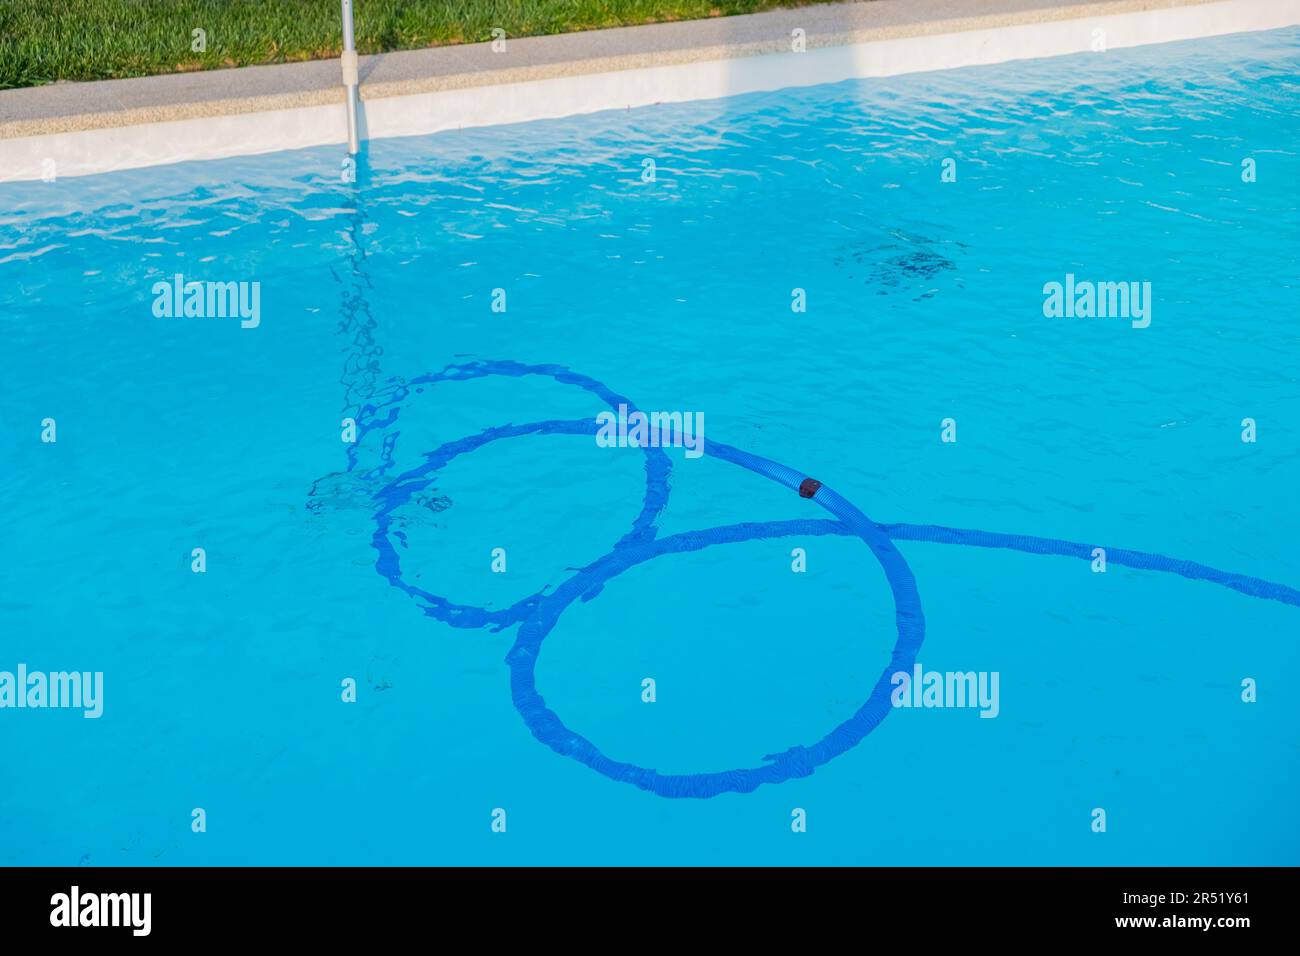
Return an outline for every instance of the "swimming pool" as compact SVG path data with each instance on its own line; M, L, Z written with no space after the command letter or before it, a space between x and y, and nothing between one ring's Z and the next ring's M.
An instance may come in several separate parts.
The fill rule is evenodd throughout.
M103 671L103 716L45 710L5 713L0 858L12 863L867 863L1296 864L1300 852L1288 812L1296 797L1300 609L1282 598L1300 585L1297 330L1297 29L372 143L354 172L324 149L0 188L0 308L11 332L4 378L11 511L0 669ZM853 717L900 663L997 679L997 706L899 707L821 762L806 755ZM704 455L593 442L598 413L619 407L703 416ZM1051 539L1083 548L1071 557L914 539L921 524ZM1127 565L1120 548L1193 562L1282 589L1258 594ZM1052 306L1052 282L1072 307L1083 284L1133 283L1126 313L1102 318ZM185 281L235 284L234 315L185 316ZM614 763L715 786L679 793L597 761L587 746Z

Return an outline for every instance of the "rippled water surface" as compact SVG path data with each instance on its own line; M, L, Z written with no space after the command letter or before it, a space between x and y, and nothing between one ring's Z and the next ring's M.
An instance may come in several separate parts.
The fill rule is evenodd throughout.
M708 800L667 800L599 775L536 741L513 707L505 658L516 628L451 628L376 571L375 494L443 443L504 423L593 418L602 405L591 393L542 377L476 379L403 389L422 373L488 358L569 366L651 410L703 411L707 435L819 477L876 520L990 529L1151 551L1300 587L1300 452L1300 31L1289 30L372 143L349 184L334 147L0 188L0 305L6 502L0 668L104 671L105 714L0 710L0 861L15 863L1300 863L1294 808L1300 779L1300 608L1176 576L998 550L899 541L925 606L925 668L1000 674L1000 715L988 721L969 708L902 711L812 776ZM645 562L565 611L537 663L537 687L564 721L613 757L671 774L726 770L819 738L855 711L890 660L895 612L879 566L859 539L820 537L742 542ZM533 435L495 442L453 461L393 515L405 582L490 611L556 588L627 533L643 504L644 457L578 436ZM814 505L730 463L674 453L659 534L812 515ZM260 323L153 316L154 282L173 277L261 283ZM1043 285L1066 278L1152 283L1152 322L1043 317ZM351 458L339 430L346 416L364 424ZM794 807L808 811L808 833L790 832ZM206 549L207 573L190 573L192 548ZM508 812L507 834L490 832L494 807ZM1093 808L1107 810L1107 833L1090 832ZM807 573L790 572L794 547L806 549ZM207 833L190 832L194 807L207 811ZM39 441L44 418L57 421L57 443ZM357 703L339 701L347 677L359 682ZM494 548L507 552L507 573L490 572ZM1241 702L1243 679L1257 681L1258 702ZM642 679L656 680L657 702L642 703Z

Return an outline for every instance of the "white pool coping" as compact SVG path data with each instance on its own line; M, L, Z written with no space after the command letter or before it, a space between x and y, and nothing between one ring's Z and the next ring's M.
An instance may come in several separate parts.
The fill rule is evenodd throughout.
M483 43L362 58L362 138L367 139L415 135L835 82L1088 52L1102 42L1106 50L1300 25L1300 0L873 0L781 10L752 15L510 40L502 53ZM347 136L339 60L0 91L0 182L36 180L345 143ZM802 31L804 51L794 51L796 31Z

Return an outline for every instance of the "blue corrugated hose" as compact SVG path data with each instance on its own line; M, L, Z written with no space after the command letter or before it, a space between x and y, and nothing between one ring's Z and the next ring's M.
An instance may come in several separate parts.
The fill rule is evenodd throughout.
M392 584L418 600L427 614L454 626L467 628L521 626L507 657L514 705L535 737L560 754L576 760L614 780L630 783L662 796L705 798L728 792L749 792L761 785L803 776L855 746L889 714L893 673L910 672L924 638L924 618L914 576L892 541L907 540L975 546L1090 559L1095 545L1039 537L911 524L877 524L835 491L780 463L716 442L706 443L704 453L752 471L796 491L813 489L810 498L835 518L734 524L658 538L654 522L668 501L671 462L659 447L644 447L646 483L643 504L630 530L605 555L580 570L551 593L538 592L500 611L458 604L405 582L390 534L393 512L434 481L437 472L458 456L503 438L542 434L595 435L598 425L590 419L499 426L446 444L427 454L422 464L393 478L373 496L378 505L373 543L379 555L375 568ZM541 646L565 609L576 599L592 600L609 580L628 569L663 554L697 551L714 545L788 536L844 535L860 537L882 566L895 601L897 638L889 664L858 711L818 741L765 756L762 766L708 773L672 775L609 758L583 736L565 726L536 690L535 669ZM408 394L437 383L486 377L540 375L587 390L616 410L620 404L635 412L636 405L595 380L558 365L528 365L507 361L484 361L452 366L394 386L385 402L364 407L358 420L359 436L395 425ZM1270 599L1300 607L1300 590L1271 582L1157 554L1106 547L1107 562L1216 583L1254 597ZM367 474L376 479L391 471L394 431L385 437L383 463ZM355 445L349 454L349 471L358 467Z

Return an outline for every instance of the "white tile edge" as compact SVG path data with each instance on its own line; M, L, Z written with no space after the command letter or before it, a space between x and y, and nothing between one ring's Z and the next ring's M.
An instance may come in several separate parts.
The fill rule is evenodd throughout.
M877 41L814 50L661 66L382 98L364 102L364 135L369 139L428 134L446 130L511 123L667 103L719 98L743 93L1089 52L1100 36L1107 50L1300 25L1300 0L1223 0L1215 3ZM87 175L187 161L234 157L346 142L346 123L342 106L315 106L0 140L0 183Z

